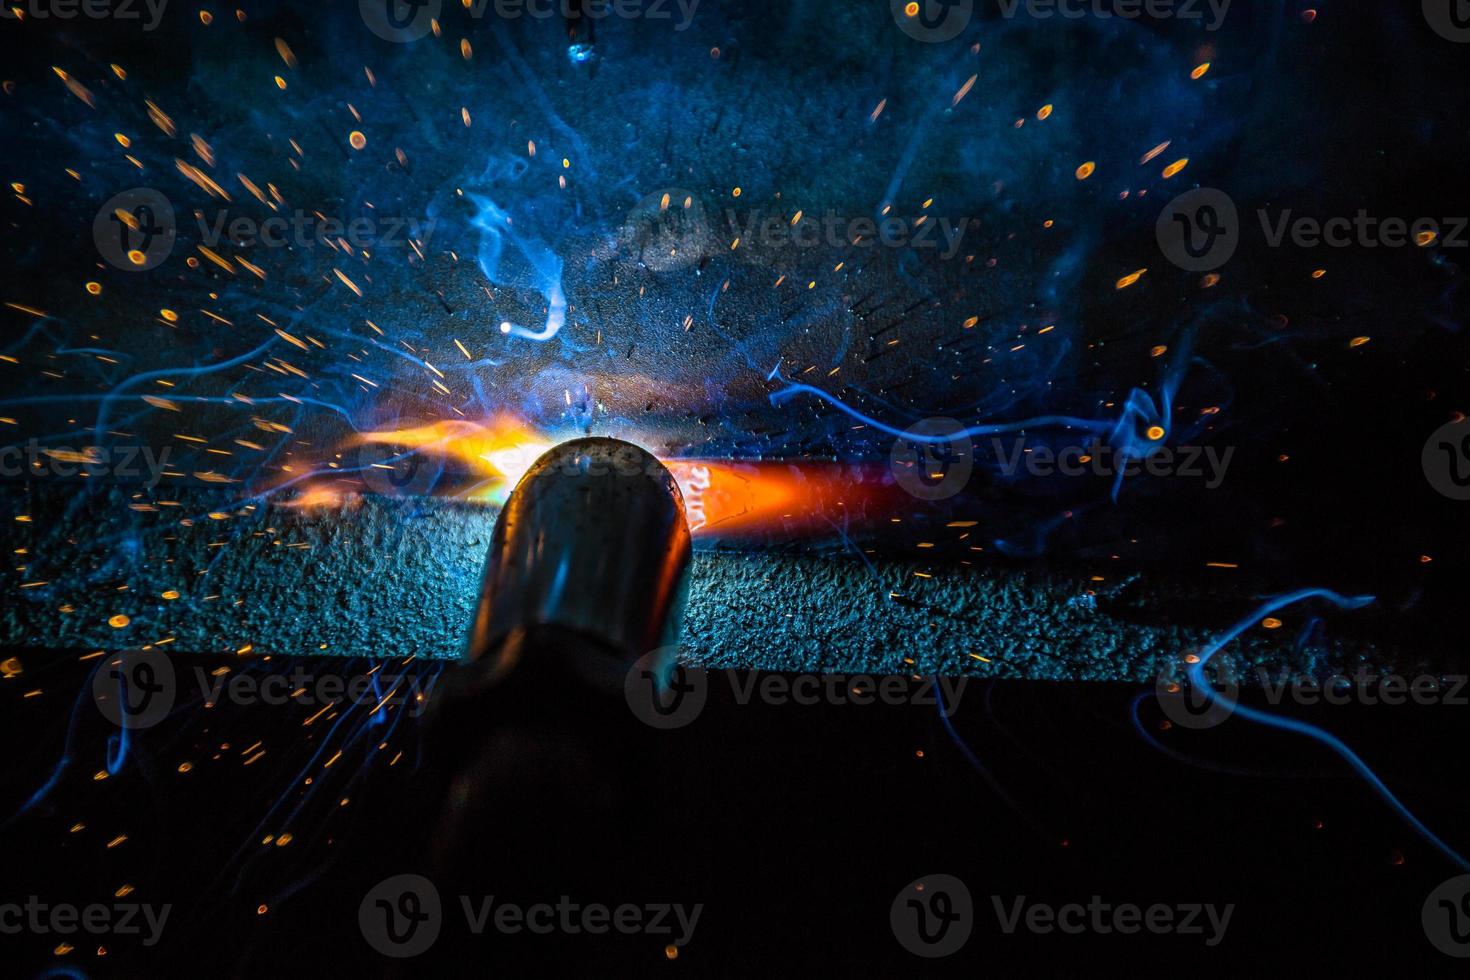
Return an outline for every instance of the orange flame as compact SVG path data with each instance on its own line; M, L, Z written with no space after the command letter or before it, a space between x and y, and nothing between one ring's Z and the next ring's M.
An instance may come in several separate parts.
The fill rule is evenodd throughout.
M553 442L512 417L503 416L486 424L465 420L443 420L408 428L360 433L353 442L358 445L371 444L399 446L429 455L457 460L485 479L457 495L470 499L503 498L538 457L552 446Z
M733 534L757 532L781 526L784 521L809 521L822 503L820 497L841 485L820 478L821 472L787 463L742 463L726 460L665 460L681 489L692 533Z
M746 462L710 459L662 459L680 487L691 532L698 535L747 535L779 530L826 529L826 515L839 516L874 496L874 483L855 478L850 467L803 462ZM447 420L357 434L351 445L379 445L459 462L474 482L445 491L454 498L500 504L532 464L557 441L510 417L502 416L487 422ZM290 504L302 508L342 503L345 499L338 490L317 483Z
M299 510L310 510L339 507L345 505L355 506L357 501L356 495L343 493L331 487L318 485L309 487L306 491L285 502L282 506Z

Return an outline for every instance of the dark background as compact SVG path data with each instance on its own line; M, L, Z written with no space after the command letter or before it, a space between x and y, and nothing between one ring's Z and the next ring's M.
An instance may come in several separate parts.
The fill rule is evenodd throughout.
M988 461L953 510L977 518L998 564L1046 568L1111 558L1169 581L1188 581L1208 559L1243 563L1261 594L1315 584L1380 598L1361 618L1334 617L1332 628L1462 662L1468 506L1436 494L1419 465L1425 439L1469 405L1464 249L1265 249L1256 226L1211 290L1158 255L1153 222L1170 196L1196 185L1225 188L1243 212L1431 217L1466 215L1466 48L1430 32L1417 3L1348 4L1236 3L1218 36L1179 22L1004 24L987 11L954 43L923 46L896 31L885 4L707 4L684 35L647 22L606 22L591 66L572 66L557 23L462 24L450 3L443 38L395 48L368 35L352 5L250 4L246 21L171 5L157 33L111 22L0 23L4 171L35 203L0 198L0 300L45 308L45 319L0 307L0 414L16 419L14 440L86 441L98 399L141 370L186 370L239 355L271 339L256 313L327 338L330 350L272 349L313 375L274 388L340 405L359 426L430 413L511 411L550 431L634 432L665 454L885 461L892 440L809 398L771 404L770 369L843 368L827 390L897 427L934 414L976 422L1062 412L1103 418L1135 388L1156 395L1171 358L1189 355L1175 402L1178 439L1237 449L1227 483L1214 492L1183 481L1130 481L1114 504L1106 482L1004 478ZM1008 683L975 689L955 725L992 777L973 770L931 710L712 709L694 732L660 749L658 771L682 774L642 800L661 823L584 825L549 865L587 864L589 888L602 887L600 857L630 839L658 856L640 895L576 893L583 901L704 901L695 942L672 963L646 936L606 952L578 942L475 950L517 975L561 959L614 973L983 970L1014 976L1230 974L1271 966L1314 977L1372 965L1421 976L1451 973L1418 925L1422 899L1454 870L1319 745L1233 720L1212 733L1160 732L1152 698L1136 703L1140 726L1178 756L1161 753L1132 724L1139 687ZM25 674L2 682L7 855L4 893L86 902L133 882L137 899L176 905L162 949L53 954L33 937L0 937L22 969L64 963L98 975L378 972L355 927L365 887L414 863L439 805L432 776L381 764L365 724L318 792L297 785L323 745L301 735L300 712L190 711L134 742L123 773L97 783L111 735L87 702L88 651L24 648ZM173 170L195 131L215 147L219 180L276 179L293 205L349 216L375 208L442 218L427 262L379 254L363 302L330 282L335 253L254 253L267 282L174 264L138 277L99 265L89 228L103 200L133 185L164 187L181 214L211 202ZM626 211L649 190L686 186L721 214L735 185L750 209L870 214L911 145L918 147L895 207L981 218L972 264L907 253L777 255L746 264L719 253L670 274L648 269L616 244ZM1430 826L1463 851L1465 709L1377 707L1301 713L1346 739ZM1194 940L1000 936L987 912L990 893L1083 902L1096 892L1111 901L1237 903L1224 946L1203 951ZM488 193L561 257L574 315L553 344L505 341L492 325L537 313L537 293L510 272L489 302L474 257L484 242L455 186ZM902 884L934 871L959 875L980 902L980 926L960 956L922 964L892 942L886 908ZM62 525L59 543L6 572L6 604L61 603L72 590L124 578L143 541L96 566L63 543L90 528ZM231 471L251 491L271 482L287 451L319 463L346 431L340 414L279 402L256 411L296 430ZM372 347L373 392L350 380L368 317L439 364L459 336L494 363L461 370L443 399L403 360ZM185 421L129 403L109 426L156 445L183 429L218 442L255 430L236 408L198 404ZM852 529L879 556L903 555L936 519L919 506L913 523ZM180 388L202 397L270 393L244 369ZM263 737L285 746L255 767L205 762L220 741L242 748ZM543 783L507 781L505 806L539 814ZM82 500L95 485L31 480L25 492ZM61 65L100 97L97 110L68 95L51 69ZM180 122L169 140L147 121L146 97ZM551 686L532 700L554 720L567 692ZM574 158L571 197L552 184L560 157ZM70 760L51 794L25 808L62 759ZM301 66L287 71L271 42L287 38ZM126 161L112 133L129 132L142 171ZM1136 158L1165 138L1175 143L1147 169ZM1193 162L1168 184L1157 170L1182 155ZM288 136L307 148L302 171L288 167ZM356 127L369 135L366 156L343 148ZM421 733L404 723L394 739L412 751ZM946 107L971 73L980 77L964 102ZM1058 323L1052 348L1033 335L1040 323ZM774 292L777 274L817 289ZM1139 285L1116 291L1118 277L1148 267ZM291 847L257 845L290 825ZM1071 176L1084 159L1100 164L1088 183ZM459 37L473 37L476 61L458 58ZM257 203L231 181L234 210ZM937 562L970 556L944 540ZM115 366L70 352L110 350Z
M460 916L453 889L528 906L536 901L705 903L693 940L670 962L661 937L467 937L449 925L425 959L404 961L404 971L486 969L518 976L574 967L619 975L842 971L872 974L994 971L1006 976L1087 976L1118 969L1145 976L1232 976L1268 965L1306 977L1394 969L1420 976L1455 976L1459 965L1428 944L1419 909L1432 888L1457 873L1321 746L1232 718L1209 732L1162 727L1157 703L1130 685L969 682L952 721L983 771L973 768L932 707L737 705L728 683L714 683L706 710L686 728L654 734L633 720L617 697L601 708L563 684L484 704L473 736L460 745L492 792L450 870L434 871L449 922ZM342 970L378 975L395 968L363 943L356 914L365 892L388 875L429 869L446 794L423 750L424 727L410 718L372 729L361 707L343 710L344 724L303 730L310 708L230 707L181 712L135 739L124 775L93 784L89 773L104 766L107 726L88 701L76 713L70 778L8 830L7 891L85 904L131 882L134 900L175 905L156 950L109 935L103 960L84 941L65 959L48 955L53 937L5 937L16 963L70 963L97 975L307 975ZM1284 709L1286 715L1328 726L1360 751L1422 819L1454 841L1466 804L1453 759L1466 734L1464 707ZM990 896L1044 902L1235 903L1223 943L1208 949L1202 937L1003 934ZM942 872L965 880L976 902L975 930L961 953L925 962L902 950L888 927L888 905L908 881ZM5 784L7 809L21 803L53 769L66 722L15 697L2 714L14 762ZM40 681L83 687L86 671L68 656ZM511 764L472 747L493 732L517 747ZM345 674L366 664L321 659L301 666ZM248 768L241 752L260 739L268 754ZM291 667L208 660L257 673ZM296 838L286 847L260 842L289 828Z

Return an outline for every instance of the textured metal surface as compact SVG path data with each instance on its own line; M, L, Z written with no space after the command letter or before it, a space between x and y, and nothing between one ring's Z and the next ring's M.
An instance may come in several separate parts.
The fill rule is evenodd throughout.
M242 526L238 545L213 548L223 531L204 515L220 506L217 497L185 493L182 507L144 513L127 509L127 495L98 495L94 508L75 508L65 495L4 496L13 511L24 503L31 523L0 522L2 546L41 554L74 538L75 567L92 580L89 589L18 589L19 574L5 572L10 598L0 610L0 643L18 648L100 648L171 640L175 654L232 653L248 644L258 653L454 659L463 653L496 514L491 508L450 502L364 498L355 505L308 513L278 507L227 511ZM1160 574L1119 570L1116 562L1035 569L976 563L938 570L921 559L696 551L681 639L690 658L715 667L948 674L1037 679L1150 680L1163 662L1207 640L1281 586L1243 571ZM1301 640L1305 616L1275 631L1253 630L1230 649L1247 662L1309 670L1360 664L1447 667L1463 662L1463 651L1404 633L1393 609L1385 604L1328 621L1326 632ZM117 565L118 543L148 541L128 550L130 565ZM121 630L108 624L117 614L129 617Z

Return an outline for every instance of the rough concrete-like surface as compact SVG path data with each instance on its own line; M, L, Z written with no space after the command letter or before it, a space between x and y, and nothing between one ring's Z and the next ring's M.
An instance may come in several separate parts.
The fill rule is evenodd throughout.
M24 521L4 521L6 551L24 550L4 577L0 644L15 647L117 647L171 639L177 653L233 652L250 645L256 653L442 658L458 656L468 625L495 514L492 509L437 500L362 498L349 506L307 512L266 505L223 505L205 493L183 493L175 506L142 502L120 489L88 495L7 493L6 502ZM1109 576L958 564L924 567L904 561L866 561L842 550L806 555L705 550L696 554L683 634L689 658L710 666L839 672L966 673L1011 678L1145 680L1252 609L1257 600L1236 577L1205 586L1138 574ZM1432 666L1375 643L1363 613L1327 615L1330 632L1297 642L1310 616L1303 610L1283 613L1284 629L1253 629L1231 650L1246 663L1313 671L1392 665L1401 671Z

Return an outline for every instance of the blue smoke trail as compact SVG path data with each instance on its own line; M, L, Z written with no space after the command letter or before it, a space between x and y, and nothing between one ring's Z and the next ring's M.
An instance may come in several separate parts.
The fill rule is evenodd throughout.
M1113 421L1080 418L1062 415L1045 415L1014 422L979 424L947 433L923 434L897 429L862 412L822 389L804 383L790 381L781 374L779 362L767 376L767 381L778 380L786 386L769 394L770 404L777 405L799 394L809 394L833 406L854 419L887 434L914 443L942 445L978 436L990 436L1033 428L1052 427L1075 430L1106 436L1110 445L1117 449L1120 461L1112 492L1112 499L1116 502L1130 459L1145 459L1161 447L1170 433L1173 402L1190 362L1193 330L1187 328L1160 381L1158 400L1138 387L1131 390L1117 419Z
M1104 434L1113 429L1115 424L1107 421L1082 419L1068 416L1049 415L1016 422L977 425L946 434L922 434L907 432L874 419L819 388L799 382L789 381L780 374L779 365L767 375L767 380L781 380L788 386L768 395L773 406L802 393L809 394L831 405L853 418L889 435L919 443L934 444L947 444L958 439L1012 432L1031 427L1052 426Z
M542 295L548 305L547 320L538 331L505 320L500 325L501 333L541 342L553 339L565 323L567 302L562 286L562 260L548 247L536 240L521 237L514 232L511 216L488 198L478 194L467 194L479 211L470 221L483 233L477 258L482 271L491 282L510 281L512 285L521 285L500 269L504 251L504 242L507 238L522 257L529 271L529 286Z
M1323 598L1344 610L1362 608L1375 600L1370 596L1346 597L1326 589L1309 588L1271 599L1232 627L1202 650L1197 663L1191 665L1187 672L1190 682L1212 702L1218 702L1246 719L1265 726L1304 735L1327 747L1344 759L1405 822L1426 841L1464 871L1470 872L1470 862L1436 835L1407 808L1361 758L1340 739L1323 729L1307 723L1250 708L1214 690L1203 674L1205 665L1225 646L1267 615L1309 598Z
M1262 769L1221 764L1178 751L1166 745L1148 732L1139 714L1139 708L1143 701L1156 695L1155 691L1147 690L1138 693L1130 701L1129 709L1132 725L1137 735L1159 753L1186 765L1219 773L1237 776L1302 779L1327 778L1334 775L1323 771Z
M273 335L263 343L250 351L227 360L193 368L180 368L168 370L157 370L135 375L120 383L104 397L99 407L94 430L94 440L97 445L103 445L108 412L111 402L121 396L125 389L144 382L161 378L194 377L238 366L255 359L278 342L279 338Z
M52 792L73 760L73 751L84 704L91 699L91 686L90 682L79 691L70 714L61 757L49 777L16 812L0 824L0 830L7 828L20 818L29 812ZM94 669L101 669L101 663Z
M937 676L933 678L937 705L941 722L948 736L960 751L970 766L977 772L999 799L1019 817L1036 829L1042 826L1041 822L1023 808L1006 790L958 733L954 727L950 716L952 713L946 705L943 696L942 689Z

